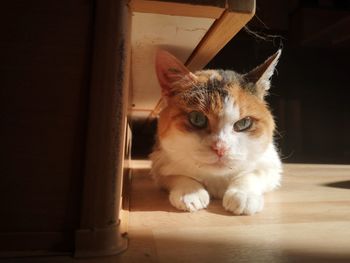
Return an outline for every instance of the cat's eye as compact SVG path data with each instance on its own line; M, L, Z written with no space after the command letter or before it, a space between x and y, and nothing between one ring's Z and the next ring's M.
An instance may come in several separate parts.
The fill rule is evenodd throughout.
M188 114L188 119L191 124L195 127L201 129L205 128L207 125L208 120L206 116L201 112L197 111L193 111Z
M238 121L233 125L235 131L237 132L241 132L247 130L252 127L253 121L251 117L245 117Z

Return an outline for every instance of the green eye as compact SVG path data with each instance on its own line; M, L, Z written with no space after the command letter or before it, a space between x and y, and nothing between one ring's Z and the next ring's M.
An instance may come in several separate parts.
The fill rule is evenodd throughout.
M188 116L189 121L194 127L202 129L206 127L207 125L207 117L202 113L197 111L193 111L189 113Z
M234 129L236 132L240 132L244 131L248 129L252 126L253 122L252 118L250 117L246 117L238 121L234 124Z

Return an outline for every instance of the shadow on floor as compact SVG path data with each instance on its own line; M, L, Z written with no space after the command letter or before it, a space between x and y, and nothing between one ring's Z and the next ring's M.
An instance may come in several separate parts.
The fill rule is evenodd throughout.
M324 186L335 188L348 189L350 189L350 180L347 180L345 181L334 182L330 183L324 184Z

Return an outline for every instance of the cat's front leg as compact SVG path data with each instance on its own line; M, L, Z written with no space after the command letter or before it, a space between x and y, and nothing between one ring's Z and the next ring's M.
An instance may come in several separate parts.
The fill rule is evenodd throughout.
M193 212L207 207L210 201L209 195L207 191L202 184L195 180L191 178L184 176L179 176L159 176L157 179L158 183L169 191L169 200L172 205L176 208L180 210L188 211Z
M280 178L280 174L279 170L274 171L272 170L270 171L255 171L251 173L242 175L235 179L229 184L228 188L225 193L223 199L223 205L226 210L238 215L244 214L245 215L251 215L256 213L262 211L264 204L264 200L263 193L271 190L275 188L279 185Z

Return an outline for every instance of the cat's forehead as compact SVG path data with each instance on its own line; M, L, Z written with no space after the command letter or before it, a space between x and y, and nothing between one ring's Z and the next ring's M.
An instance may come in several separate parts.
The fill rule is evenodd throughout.
M223 101L223 106L219 113L218 111L217 114L220 120L221 118L221 124L228 123L235 121L239 119L240 113L238 105L236 102L234 97L232 96L227 96Z
M194 72L197 77L197 81L203 85L205 85L209 88L214 87L224 87L228 84L230 83L232 84L236 84L240 82L240 74L237 73L233 71L227 70L204 70L200 71Z
M187 107L200 110L205 112L214 114L219 116L223 114L227 106L235 103L235 92L232 90L239 88L239 78L238 74L232 71L216 70L203 70L195 73L197 80L190 89L187 90L182 94L181 99L183 100Z

